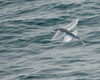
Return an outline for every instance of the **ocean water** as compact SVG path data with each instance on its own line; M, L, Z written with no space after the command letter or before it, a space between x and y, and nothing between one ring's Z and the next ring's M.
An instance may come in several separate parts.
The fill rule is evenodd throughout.
M100 1L98 0L0 0L0 80L100 80ZM78 24L75 28L75 30L78 30L79 34L78 34L87 45L88 46L83 46L77 39L73 39L73 40L67 43L62 43L62 39L57 41L50 41L50 40L55 33L53 30L59 27L64 27L76 18L80 19Z

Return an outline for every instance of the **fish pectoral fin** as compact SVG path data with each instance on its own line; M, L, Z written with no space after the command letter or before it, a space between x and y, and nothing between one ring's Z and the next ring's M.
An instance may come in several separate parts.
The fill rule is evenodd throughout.
M72 37L68 35L67 34L64 38L63 42L68 42L72 40Z
M64 38L65 33L60 31L61 30L57 30L57 31L53 37L52 37L51 41L57 40L62 38L63 36Z
M66 28L64 29L70 30L74 28L78 23L78 18L74 20L72 22L63 28Z

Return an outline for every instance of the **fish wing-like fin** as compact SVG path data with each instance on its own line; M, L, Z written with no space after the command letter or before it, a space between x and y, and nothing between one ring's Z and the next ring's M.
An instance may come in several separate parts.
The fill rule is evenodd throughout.
M78 31L76 30L72 32L75 36L76 35L78 34Z
M66 35L64 38L63 42L68 42L72 40L72 37L70 35ZM75 36L76 35L78 34L78 31L76 30L72 32Z
M71 41L72 37L68 35L67 34L64 38L63 42L67 42Z
M66 33L62 32L59 30L57 30L57 31L53 37L52 37L51 41L57 40L60 39L65 36Z
M78 23L78 18L76 19L72 22L71 23L64 27L62 27L68 30L70 30L75 27Z

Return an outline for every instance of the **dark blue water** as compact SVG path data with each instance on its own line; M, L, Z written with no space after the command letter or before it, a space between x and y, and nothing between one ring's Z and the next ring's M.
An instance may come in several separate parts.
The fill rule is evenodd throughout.
M0 80L100 80L100 1L98 0L45 0L0 0ZM54 41L55 42L51 41L50 40L55 33L56 32L53 32L54 29L60 27L65 26L71 22L73 20L77 18L79 18L79 22L75 29L77 29L79 33L78 36L80 36L84 41L87 45L88 46L83 46L78 40L74 39L71 42L67 43L63 43L62 40Z

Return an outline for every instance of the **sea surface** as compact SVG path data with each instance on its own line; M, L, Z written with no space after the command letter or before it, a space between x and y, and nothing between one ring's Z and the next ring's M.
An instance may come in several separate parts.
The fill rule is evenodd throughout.
M0 0L0 80L100 80L100 1L98 0ZM62 39L55 41L50 41L54 34L55 34L54 29L56 29L60 27L63 27L67 25L76 19L76 18L80 19L78 24L74 29L74 30L78 30L78 36L80 36L82 40L86 43L86 46L82 45L82 44L79 40L75 39L71 41L66 43L62 42L64 40Z

